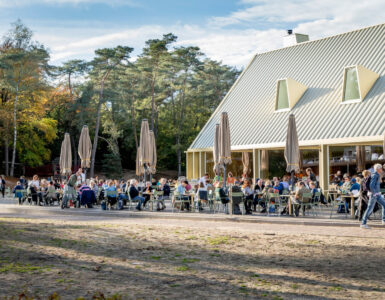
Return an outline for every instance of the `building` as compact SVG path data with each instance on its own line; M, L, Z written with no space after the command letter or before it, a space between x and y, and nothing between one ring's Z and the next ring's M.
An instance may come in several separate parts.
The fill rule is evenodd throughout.
M346 169L354 167L356 146L363 146L370 164L374 161L385 162L382 152L385 129L385 23L309 42L305 35L297 35L288 31L288 42L293 45L284 48L255 55L229 91L187 151L187 178L193 179L212 171L212 149L215 125L219 122L220 113L228 112L231 131L231 147L234 164L231 168L236 168L240 161L241 152L250 152L251 174L254 178L262 178L267 169L265 156L274 156L275 163L284 167L283 155L289 114L293 113L296 118L300 149L307 158L306 164L315 168L323 188L327 188L332 167L340 165Z

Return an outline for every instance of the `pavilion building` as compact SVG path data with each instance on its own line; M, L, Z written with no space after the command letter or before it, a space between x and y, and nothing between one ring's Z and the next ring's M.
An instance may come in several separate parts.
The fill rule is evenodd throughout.
M186 175L188 179L197 179L205 173L213 174L212 150L215 126L219 121L222 112L227 112L229 116L233 162L228 168L235 175L241 175L242 169L241 152L249 152L250 162L250 178L265 178L285 173L284 151L289 114L295 115L303 166L313 168L318 176L322 188L327 189L331 174L337 169L351 173L357 172L356 151L360 146L365 153L367 167L376 162L385 163L383 146L385 129L385 24L377 25L309 42L308 36L289 31L285 39L286 47L260 54L255 55L224 98L189 148L186 153Z

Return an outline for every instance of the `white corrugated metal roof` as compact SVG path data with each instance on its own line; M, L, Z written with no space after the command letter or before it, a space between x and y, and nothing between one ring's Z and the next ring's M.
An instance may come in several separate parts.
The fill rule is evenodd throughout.
M385 23L350 32L256 55L221 103L192 144L189 150L211 148L213 143L215 124L219 122L220 114L224 111L228 112L231 131L231 143L233 148L240 148L251 145L257 148L262 145L279 145L284 143L289 113L295 113L300 143L311 145L312 141L327 140L346 138L381 137L385 131ZM379 78L361 103L341 104L343 85L344 67L359 64L379 74ZM309 88L290 112L275 112L275 92L277 79L291 77Z

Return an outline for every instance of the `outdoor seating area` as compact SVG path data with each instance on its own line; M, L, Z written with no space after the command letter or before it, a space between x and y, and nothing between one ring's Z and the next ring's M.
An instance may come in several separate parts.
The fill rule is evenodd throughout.
M322 190L317 182L306 178L302 179L285 175L281 178L275 177L271 180L255 179L244 177L228 177L226 186L223 185L220 177L211 179L207 174L198 180L188 181L184 176L174 180L162 178L158 182L154 177L151 182L139 182L135 179L125 180L102 179L96 178L86 179L81 168L75 175L76 179L74 196L69 199L64 199L65 190L68 189L69 180L40 179L36 174L30 181L23 176L13 188L7 187L4 191L5 197L14 198L19 205L57 206L63 208L83 208L109 210L148 211L183 213L238 215L252 215L272 217L339 218L349 218L361 220L368 203L368 198L365 186L365 181L370 175L369 171L350 177L348 173L341 176L339 171L333 176L328 190ZM374 219L380 219L380 214L378 204L374 209ZM385 177L380 183L381 193L385 195Z

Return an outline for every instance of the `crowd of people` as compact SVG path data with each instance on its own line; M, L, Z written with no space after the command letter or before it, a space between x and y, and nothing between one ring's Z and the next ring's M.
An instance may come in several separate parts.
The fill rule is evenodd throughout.
M136 210L142 210L150 199L154 189L162 192L162 196L158 198L157 210L163 210L166 208L164 200L170 197L170 181L165 178L161 178L158 182L154 179L145 183L139 182L135 179L125 180L91 178L87 180L81 168L75 173L61 180L55 180L51 178L45 179L41 179L35 174L29 182L22 175L12 191L19 200L19 204L23 204L27 200L30 204L43 205L52 205L56 202L60 204L63 209L73 206L78 207L82 205L90 207L95 204L100 204L103 209L114 207L118 209L123 209L127 204L129 199L133 202L137 203ZM5 188L5 180L3 185Z
M175 206L175 196L186 201L178 208L182 210L191 210L189 199L191 195L195 197L199 210L204 209L202 204L207 203L211 198L221 202L225 208L225 212L229 212L230 190L233 194L242 193L242 197L232 197L232 209L234 214L241 214L239 204L243 203L246 215L257 212L257 206L261 208L260 213L272 212L283 214L289 214L288 206L277 212L275 204L267 201L267 195L273 194L279 197L291 194L295 215L299 216L299 208L302 207L303 213L307 205L301 205L303 201L314 202L327 206L330 200L320 188L317 178L312 169L307 168L305 177L299 178L285 175L281 178L263 179L259 178L251 179L245 174L241 177L235 177L230 171L227 176L225 185L222 177L217 174L212 181L207 173L197 181L190 183L184 178L177 180L168 180L164 178L140 183L137 179L123 180L107 180L96 178L87 179L82 169L63 180L41 179L36 175L29 181L22 175L12 191L22 205L25 200L39 205L52 205L57 201L63 209L72 206L84 205L90 207L97 202L104 209L115 207L122 210L129 201L136 204L135 208L140 211L147 205L156 190L160 196L156 197L156 209L160 211L166 209L165 200L172 200L172 205ZM359 196L357 205L356 216L362 223L362 228L369 228L366 224L371 213L379 209L379 205L385 207L385 200L379 191L385 189L385 165L376 164L373 168L352 176L337 171L331 179L330 191L334 188L341 194L351 194ZM350 209L356 209L347 202L337 208L339 213L348 213ZM5 182L5 177L0 176L0 190L4 198ZM383 208L383 223L385 223L385 212ZM27 196L20 191L28 191ZM305 200L304 195L312 195Z

